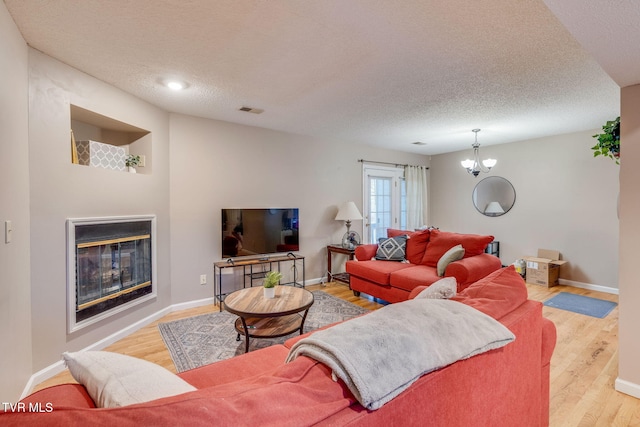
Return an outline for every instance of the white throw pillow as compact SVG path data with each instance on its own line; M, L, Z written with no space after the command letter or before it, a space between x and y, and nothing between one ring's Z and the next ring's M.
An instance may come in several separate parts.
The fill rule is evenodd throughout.
M419 293L414 299L420 299L424 298L429 299L449 299L457 294L457 280L453 277L448 277L439 280L435 282Z
M63 353L64 360L75 380L84 385L97 407L101 408L125 406L198 390L179 377L161 366L144 360L116 353L101 351L84 351L86 352Z

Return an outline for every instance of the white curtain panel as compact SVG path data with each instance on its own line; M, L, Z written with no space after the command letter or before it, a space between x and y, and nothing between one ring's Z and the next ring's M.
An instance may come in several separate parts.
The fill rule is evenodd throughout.
M407 224L407 229L411 230L423 227L429 225L428 216L428 168L421 166L413 166L407 165L405 168L406 194Z

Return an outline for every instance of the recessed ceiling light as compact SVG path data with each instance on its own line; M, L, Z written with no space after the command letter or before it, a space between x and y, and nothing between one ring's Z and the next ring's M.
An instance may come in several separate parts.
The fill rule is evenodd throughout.
M413 142L412 144L415 145L424 146L422 145L427 145L427 143L419 141L415 141L417 142Z
M169 81L166 83L167 87L175 91L178 91L184 89L186 85L182 82L174 80L170 81Z

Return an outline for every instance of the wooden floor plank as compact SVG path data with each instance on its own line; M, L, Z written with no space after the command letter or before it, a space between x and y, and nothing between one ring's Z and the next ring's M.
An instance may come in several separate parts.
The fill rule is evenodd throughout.
M545 306L542 313L556 324L558 335L557 345L552 358L550 380L550 427L640 426L640 400L618 392L614 390L614 382L617 376L618 354L618 307L602 320ZM218 311L218 307L214 305L200 307L171 313L104 349L126 354L154 362L175 373L175 368L157 327L157 323ZM546 287L527 284L530 299L544 301L562 291L617 302L617 295L566 286ZM307 286L309 290L321 289L335 296L368 309L376 309L382 306L374 299L365 295L356 298L345 284L329 283L325 285ZM38 385L35 390L61 383L74 382L67 370L66 371Z

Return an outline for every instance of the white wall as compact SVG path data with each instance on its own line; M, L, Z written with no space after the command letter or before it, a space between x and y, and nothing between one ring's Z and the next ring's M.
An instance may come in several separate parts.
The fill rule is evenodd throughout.
M168 114L163 111L30 48L29 53L29 151L31 234L31 295L33 355L33 372L37 371L59 360L62 352L79 350L122 329L170 304L169 217L169 147ZM66 246L65 223L67 218L130 215L136 214L157 214L157 298L69 335L66 331ZM70 164L70 103L75 105L152 132L153 174L132 174Z
M306 256L306 280L320 279L326 272L326 244L339 242L346 229L343 222L334 220L339 205L351 199L362 208L362 165L358 159L429 165L427 156L342 144L338 141L329 141L218 121L171 114L171 260L173 299L175 303L213 296L213 262L221 260L221 209L252 207L295 207L300 209L300 254ZM199 285L199 275L208 274L208 285ZM362 221L354 221L354 229L362 232Z
M0 86L0 159L4 162L0 168L0 326L0 341L3 349L0 353L0 402L16 401L31 373L31 325L29 247L29 192L28 99L28 49L2 1L0 5L0 65L3 80ZM11 243L5 243L4 226L6 220L11 221L14 230Z
M591 148L596 141L591 136L599 131L595 130L494 146L481 146L480 155L497 159L498 163L490 173L474 178L460 166L460 161L472 156L472 149L431 157L431 224L445 230L494 235L500 243L502 264L508 264L525 255L536 255L537 248L558 249L568 263L562 267L561 278L572 281L611 288L618 288L618 232L617 205L619 167L612 160L599 157L594 159ZM512 183L516 192L516 201L512 210L501 217L485 217L474 208L471 197L475 184L489 175L504 177Z

